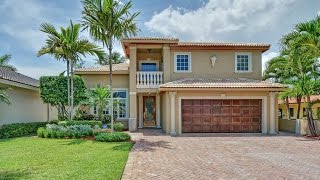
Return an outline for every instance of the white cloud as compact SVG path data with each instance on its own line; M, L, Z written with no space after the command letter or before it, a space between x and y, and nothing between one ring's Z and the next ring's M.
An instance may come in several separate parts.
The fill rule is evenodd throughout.
M232 40L232 36L248 35L249 33L253 33L259 29L263 30L277 25L279 21L278 17L288 12L288 6L295 0L239 0L235 1L231 0L222 1L218 0L209 0L208 3L198 9L186 12L180 8L175 9L171 6L158 13L153 15L153 16L145 25L149 30L168 36L173 36L182 38L188 40L196 40L200 41L209 40L221 40L220 36L228 35Z
M64 66L52 68L47 68L31 66L14 66L17 67L19 73L27 75L33 78L38 79L42 76L45 76L58 75L65 70Z
M279 53L277 52L268 52L264 54L262 54L262 72L265 70L266 66L266 62L267 62L273 58L279 55Z
M9 12L5 14L6 20L0 26L0 32L8 35L23 42L26 47L30 47L35 51L39 50L44 43L45 37L39 30L39 25L43 22L49 21L49 17L53 17L62 12L58 9L41 3L41 2L34 0L23 1L15 0L6 0L1 2L0 11L5 12Z

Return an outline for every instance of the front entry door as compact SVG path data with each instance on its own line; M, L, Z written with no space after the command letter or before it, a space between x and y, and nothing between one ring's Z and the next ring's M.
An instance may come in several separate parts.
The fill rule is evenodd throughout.
M143 126L146 127L154 127L156 124L156 107L155 96L144 96L143 99Z

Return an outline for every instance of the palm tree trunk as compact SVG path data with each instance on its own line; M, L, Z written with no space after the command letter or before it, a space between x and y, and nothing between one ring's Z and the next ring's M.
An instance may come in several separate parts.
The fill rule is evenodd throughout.
M300 117L301 102L302 97L300 95L299 94L296 98L297 104L297 118L295 119L299 119Z
M71 121L73 117L73 113L74 99L74 85L72 84L74 84L73 80L74 82L73 75L73 60L71 63L71 100L70 98L71 104L70 117Z
M291 120L290 110L289 103L289 99L287 96L285 99L286 106L287 108L288 120Z
M67 110L68 116L68 120L71 120L70 115L70 107L71 103L70 98L70 63L68 59L67 62L67 80L68 86L67 84L67 89L68 93L67 91L68 97L68 106Z
M310 95L307 95L307 116L309 128L310 132L312 136L317 136L317 133L314 122L313 117L311 106L310 101Z
M112 39L110 39L109 42L109 69L110 71L109 70L110 85L109 83L110 87L110 112L111 128L111 132L113 132L113 96L112 81L112 57L111 59L112 55Z

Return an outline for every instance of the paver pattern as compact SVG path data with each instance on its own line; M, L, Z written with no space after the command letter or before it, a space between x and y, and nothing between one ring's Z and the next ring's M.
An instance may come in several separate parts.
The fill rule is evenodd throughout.
M188 134L176 137L172 137L164 134L157 130L142 130L143 131L131 134L136 143L129 155L129 157L122 179L225 179L320 179L320 141L312 140L289 134L283 134L272 136L257 134Z

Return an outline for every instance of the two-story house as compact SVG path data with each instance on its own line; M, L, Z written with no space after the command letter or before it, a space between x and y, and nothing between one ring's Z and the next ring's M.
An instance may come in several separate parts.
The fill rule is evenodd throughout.
M120 111L116 112L118 121L128 122L129 130L135 131L139 128L160 128L167 133L173 135L192 132L249 132L274 134L278 132L277 101L276 94L284 89L285 85L262 81L262 53L270 48L270 44L246 43L221 43L209 42L205 43L181 42L174 38L135 38L122 39L122 45L125 55L130 61L113 65L113 84L114 96ZM93 88L98 84L109 85L109 66L101 67L83 68L75 70L77 74L83 77L88 88ZM92 107L88 112L96 114L96 108ZM108 114L109 110L105 108L104 113Z

